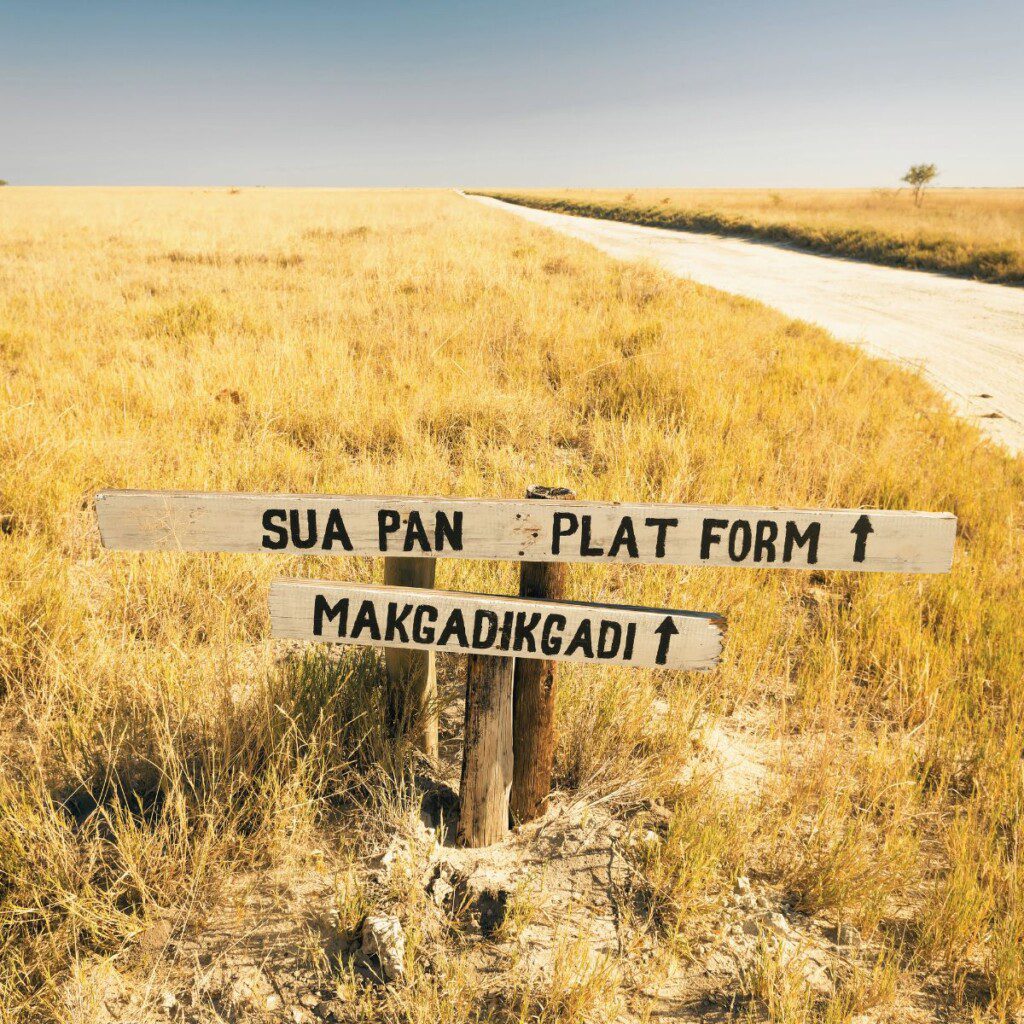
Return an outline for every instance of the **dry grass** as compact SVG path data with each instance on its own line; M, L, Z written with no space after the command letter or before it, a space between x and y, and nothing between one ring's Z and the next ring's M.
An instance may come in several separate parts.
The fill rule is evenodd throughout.
M89 501L103 486L514 496L532 482L570 485L583 497L953 510L962 531L951 576L914 578L655 567L570 567L572 597L724 611L731 623L725 664L708 678L568 666L563 675L558 780L571 791L665 801L671 817L663 849L636 860L655 935L677 941L746 862L802 909L857 922L902 972L901 990L927 985L938 1011L1009 1017L1024 995L1024 916L1020 860L1024 721L1024 556L1021 527L1024 469L953 418L924 382L758 306L605 257L449 194L405 192L4 189L0 197L0 729L0 1022L73 1021L68 986L99 957L129 969L141 932L168 913L180 928L199 928L226 881L240 872L302 865L324 842L348 865L409 806L409 755L383 735L376 658L284 660L267 638L266 587L277 574L379 580L380 565L370 561L102 552ZM723 712L772 721L781 780L744 813L696 797L676 782L697 721ZM416 954L409 988L380 998L362 990L346 1004L352 1018L468 1021L490 1014L458 943L436 957L413 890L403 910ZM629 976L620 963L580 967L578 949L565 947L552 978L509 981L503 1019L592 1020L619 1013ZM438 586L514 593L514 565L442 562ZM754 988L777 1019L807 1017L806 999L766 967ZM339 927L353 928L368 898L346 873Z
M720 233L794 244L803 248L883 264L931 270L1006 284L1024 285L1024 189L929 189L921 208L915 206L909 190L803 190L727 189L549 190L486 192L509 201L556 211L675 229Z

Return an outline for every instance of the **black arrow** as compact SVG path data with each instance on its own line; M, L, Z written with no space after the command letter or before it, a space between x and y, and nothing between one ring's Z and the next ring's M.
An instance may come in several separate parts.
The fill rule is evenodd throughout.
M864 562L866 555L866 545L868 535L874 532L870 519L867 515L861 515L850 532L857 536L853 557L854 562Z
M666 664L667 660L668 651L672 636L679 634L680 630L671 616L666 616L662 623L653 631L660 636L658 651L656 657L656 663L660 665Z

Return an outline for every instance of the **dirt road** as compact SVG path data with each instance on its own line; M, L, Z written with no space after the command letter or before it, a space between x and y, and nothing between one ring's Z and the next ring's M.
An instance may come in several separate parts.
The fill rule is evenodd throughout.
M476 201L514 213L534 223L570 234L619 259L648 259L676 275L766 303L791 316L823 326L840 339L865 346L874 354L922 368L927 377L948 395L959 412L1015 452L1024 452L1024 289L961 280L930 273L877 266L741 239L668 230L565 215L517 206L489 198L469 196Z

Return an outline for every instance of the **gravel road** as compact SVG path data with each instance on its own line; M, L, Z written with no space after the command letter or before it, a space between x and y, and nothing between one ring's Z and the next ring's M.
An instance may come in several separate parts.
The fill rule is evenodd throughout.
M681 277L763 302L793 317L821 325L842 340L867 347L873 354L922 368L926 376L948 395L958 412L1016 453L1024 452L1024 289L962 280L932 273L877 266L743 239L668 230L560 214L523 207L484 197L467 197L585 241L616 258L648 260Z

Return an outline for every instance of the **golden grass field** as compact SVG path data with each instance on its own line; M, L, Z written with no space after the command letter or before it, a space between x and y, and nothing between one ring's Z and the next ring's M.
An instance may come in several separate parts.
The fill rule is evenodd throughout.
M936 271L1005 284L1024 285L1024 189L940 189L928 189L921 206L917 207L909 190L884 189L832 190L788 189L556 189L486 192L498 198L560 212L625 221L659 227L755 237L871 262Z
M198 980L227 945L237 953L250 922L238 885L267 899L266 919L286 914L288 885L323 885L335 910L329 929L341 943L369 909L393 908L408 933L407 982L386 988L362 980L296 917L295 957L339 1000L336 1019L410 1022L648 1020L659 978L702 977L721 1021L1011 1020L1024 1004L1024 789L1021 754L1024 743L1024 468L955 418L924 381L753 303L623 263L447 192L5 188L0 201L0 1022L225 1020ZM595 960L583 942L557 944L545 972L525 971L519 935L545 925L544 871L520 888L507 931L488 942L440 924L415 879L371 885L362 866L414 814L413 752L384 735L376 656L306 657L268 640L267 585L280 574L380 581L380 561L250 555L130 554L101 550L91 498L108 487L516 496L530 483L570 485L580 497L954 511L960 523L953 573L939 577L655 567L570 567L572 598L720 611L730 620L723 666L706 676L562 666L557 783L586 821L613 823L629 868L615 893L618 948ZM704 978L704 960L724 940L716 924L739 873L802 921L855 925L865 941L852 952L831 951L829 991L811 991L766 938L727 981ZM686 773L716 729L763 753L764 784L729 788L715 772ZM441 561L438 587L515 593L516 565ZM457 708L460 664L441 659L442 690ZM445 764L419 768L457 779L458 743L448 742ZM683 997L677 1019L701 1019ZM172 985L178 1009L160 1009Z

